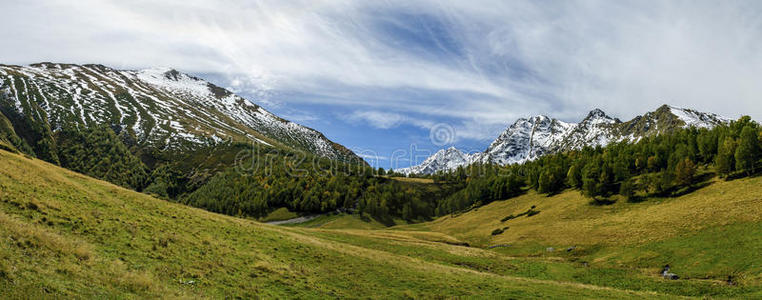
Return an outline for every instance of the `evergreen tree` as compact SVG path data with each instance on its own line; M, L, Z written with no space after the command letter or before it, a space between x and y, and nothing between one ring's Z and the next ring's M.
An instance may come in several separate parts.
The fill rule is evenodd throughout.
M617 192L614 190L615 186L615 177L613 169L608 164L604 164L604 165L601 169L600 178L599 176L598 186L599 184L598 190L601 195L608 195Z
M736 165L736 169L740 171L745 171L749 175L753 174L760 156L760 148L758 140L758 135L755 129L750 126L744 126L741 132L738 145L735 152Z
M631 180L626 180L621 183L620 188L619 194L623 196L627 201L632 201L632 200L634 196L634 188L632 183Z
M718 153L715 161L717 172L722 175L726 175L730 174L733 170L734 162L734 154L736 150L736 144L735 140L731 137L726 137L718 147Z
M541 193L551 193L553 190L553 173L548 170L544 170L540 175L538 182L538 187L539 185L538 191Z
M717 153L718 145L718 140L717 136L716 131L710 131L706 129L702 129L702 130L697 138L698 147L699 155L701 158L703 163L709 163L713 160Z
M586 196L594 198L601 194L600 185L599 186L600 168L596 161L587 165L584 170L582 174L582 180L583 182L582 187L583 191Z
M676 167L676 182L678 185L685 186L692 184L693 182L696 171L696 166L689 158L685 158L685 159L679 162Z
M567 181L569 186L573 188L581 188L582 186L582 176L581 167L577 164L575 164L570 167L568 172L567 175Z
M655 189L658 194L662 194L666 193L672 189L674 180L675 180L675 176L673 172L669 169L664 169L661 173L658 179L659 180L655 180L656 185L656 189Z

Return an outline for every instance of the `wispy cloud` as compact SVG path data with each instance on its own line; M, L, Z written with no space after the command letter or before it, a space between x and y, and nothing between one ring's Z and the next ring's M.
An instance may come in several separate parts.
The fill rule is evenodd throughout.
M388 160L389 158L384 156L380 156L371 154L365 154L362 153L358 154L361 158L369 160Z
M345 116L345 119L351 122L357 122L364 123L373 127L381 129L390 129L403 125L411 125L426 129L430 128L436 123L432 121L409 116L393 112L374 111L357 111Z
M382 129L387 129L396 127L400 125L405 121L405 117L400 114L375 111L356 111L347 117L348 121L359 122L363 122L368 124L374 127Z
M278 103L321 103L366 112L356 117L378 128L391 128L418 120L450 120L465 139L479 139L521 116L544 113L575 121L595 106L624 119L665 102L734 116L744 112L762 120L762 83L762 4L758 1L653 1L418 1L226 1L224 5L212 0L130 1L33 1L2 1L0 8L4 13L1 23L0 39L14 47L0 47L3 63L29 63L46 60L82 63L102 63L125 68L169 65L187 72L225 74L236 90Z

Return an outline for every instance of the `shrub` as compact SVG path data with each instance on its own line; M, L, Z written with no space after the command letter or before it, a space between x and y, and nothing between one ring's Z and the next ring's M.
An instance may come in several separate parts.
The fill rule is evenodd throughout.
M502 234L504 231L504 229L502 229L498 228L498 229L493 230L491 234L491 235L495 236L496 235Z
M619 193L628 201L632 201L634 197L634 188L632 183L630 180L626 180L621 183Z

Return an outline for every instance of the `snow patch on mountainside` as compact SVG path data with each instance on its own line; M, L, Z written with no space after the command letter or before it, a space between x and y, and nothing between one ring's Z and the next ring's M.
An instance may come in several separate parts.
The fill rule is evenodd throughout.
M317 131L280 118L247 100L201 79L167 68L156 68L133 71L116 70L100 65L73 65L42 63L29 66L10 66L0 65L0 88L21 114L40 113L36 107L42 108L52 128L59 130L64 122L76 122L86 126L92 123L104 124L130 131L142 143L171 148L200 146L233 139L252 139L269 146L276 142L297 150L302 150L329 158L359 160L351 151L331 142ZM23 105L22 101L27 101L38 105ZM23 107L31 107L29 112Z
M577 124L567 123L541 115L526 119L520 119L500 135L488 148L485 152L487 154L484 162L491 162L503 165L519 163L535 159L551 150L553 145L559 143L573 128Z
M461 166L466 166L477 162L504 165L517 164L536 159L544 155L563 151L576 150L588 146L592 147L605 146L613 142L627 141L636 142L648 135L661 132L659 127L659 114L651 113L637 117L628 123L640 122L644 124L642 130L635 132L628 132L625 124L618 119L609 116L599 109L594 109L579 123L567 123L545 116L536 116L528 119L524 118L519 119L502 133L483 153L465 154L454 148L441 150L418 165L398 170L404 174L431 174L441 171L453 170ZM711 128L719 124L729 122L729 119L710 113L703 113L688 109L669 107L669 113L684 123L683 127L694 126L700 128Z
M671 113L676 116L686 124L686 126L693 126L699 128L712 128L716 123L723 122L727 123L731 120L728 119L712 113L704 113L698 112L694 110L675 107L673 106L669 106Z
M400 169L395 171L404 174L409 174L413 173L418 174L432 174L439 170L450 170L455 169L460 166L464 166L473 163L472 156L453 147L446 149L442 149L433 155L427 158L422 164L413 167Z
M589 113L587 117L574 127L567 135L563 137L561 144L556 144L553 150L555 151L581 149L586 146L594 147L606 145L613 141L617 140L612 130L613 126L622 122L617 119L611 117L607 115L600 109L595 109Z

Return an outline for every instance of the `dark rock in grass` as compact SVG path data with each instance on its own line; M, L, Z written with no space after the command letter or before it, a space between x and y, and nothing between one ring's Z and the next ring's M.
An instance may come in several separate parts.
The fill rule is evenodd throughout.
M670 273L670 266L666 264L661 273L662 277L667 278L665 279L675 280L679 279L679 276L673 273Z
M448 241L444 241L445 245L446 244L457 246L470 247L470 244L466 242L458 242Z
M570 252L576 249L577 247L575 246L571 246L573 247L569 247L565 250L568 252Z

